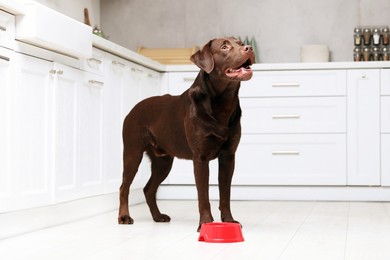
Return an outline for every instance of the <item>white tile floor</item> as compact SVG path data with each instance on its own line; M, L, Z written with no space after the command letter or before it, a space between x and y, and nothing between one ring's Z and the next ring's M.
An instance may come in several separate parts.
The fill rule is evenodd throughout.
M0 260L15 259L92 259L106 259L110 260L121 259L203 259L261 259L270 260L274 259L301 260L307 259L314 260L324 259L329 260L345 259L352 260L367 259L371 260L390 259L390 203L358 202L278 202L244 201L232 203L233 215L242 222L245 242L225 244L216 244L197 241L199 234L195 231L197 226L197 201L160 201L160 209L172 217L172 223L154 223L145 204L138 205L131 208L136 224L127 226L116 224L117 211L110 212L87 219L18 236L0 241ZM215 220L219 218L217 202L212 202Z

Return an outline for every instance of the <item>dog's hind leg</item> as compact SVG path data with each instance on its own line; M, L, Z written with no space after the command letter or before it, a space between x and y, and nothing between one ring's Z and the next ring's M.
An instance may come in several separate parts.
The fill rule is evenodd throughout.
M120 204L118 218L118 224L133 224L134 220L130 217L129 210L129 202L128 204L129 196L129 192L130 186L133 181L136 174L138 170L139 165L141 162L143 154L143 151L137 152L132 151L127 153L126 149L123 156L124 165L123 178L122 183L120 187Z
M156 156L152 149L146 152L149 156L151 161L151 169L152 173L150 178L143 190L144 190L145 197L154 221L159 222L170 222L170 218L167 214L162 214L157 206L156 197L157 190L160 184L165 180L169 173L171 169L173 161L173 157L167 155L161 156Z

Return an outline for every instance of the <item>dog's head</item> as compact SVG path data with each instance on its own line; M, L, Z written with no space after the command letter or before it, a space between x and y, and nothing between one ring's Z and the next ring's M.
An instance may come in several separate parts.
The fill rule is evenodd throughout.
M252 77L252 71L250 67L254 62L255 58L252 46L248 45L244 45L241 41L232 37L227 38L223 38L210 40L207 44L202 47L203 48L191 56L191 61L200 68L209 74L213 74L233 80L243 81L248 80Z

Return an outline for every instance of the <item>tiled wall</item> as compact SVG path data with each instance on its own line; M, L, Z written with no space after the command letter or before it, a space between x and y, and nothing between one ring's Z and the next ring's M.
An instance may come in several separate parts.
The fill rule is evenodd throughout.
M212 38L223 36L254 36L257 42L261 62L271 63L300 62L300 47L309 44L326 44L331 49L331 61L352 61L353 39L353 28L358 25L390 25L390 0L385 0L101 0L101 25L105 33L109 35L110 40L135 51L139 45L151 48L165 47L180 48L195 45L202 45Z

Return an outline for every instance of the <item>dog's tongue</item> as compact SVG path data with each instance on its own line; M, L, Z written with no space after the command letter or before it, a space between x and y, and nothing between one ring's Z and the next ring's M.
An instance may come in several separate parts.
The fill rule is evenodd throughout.
M246 80L245 79L247 76L252 75L252 68L251 70L250 66L246 66L248 67L241 67L237 69L235 69L231 68L226 71L226 75L231 78L242 79Z

